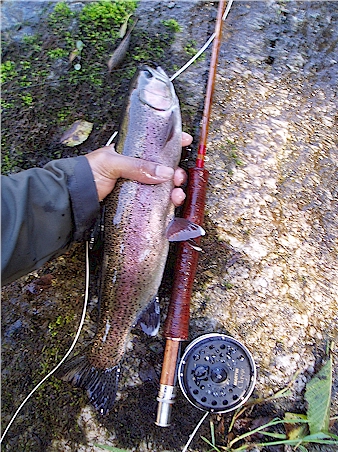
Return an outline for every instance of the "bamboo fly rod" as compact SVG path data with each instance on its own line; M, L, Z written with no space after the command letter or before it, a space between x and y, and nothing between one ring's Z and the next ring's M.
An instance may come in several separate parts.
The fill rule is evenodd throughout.
M185 242L180 242L175 267L174 281L164 333L166 341L158 398L158 407L156 425L165 427L170 425L172 406L174 402L176 389L176 375L180 352L180 346L181 342L188 339L190 315L190 305L193 283L195 277L198 259L198 251ZM202 225L204 216L204 209L208 176L208 172L204 167L207 139L218 57L222 33L223 15L225 8L226 0L220 0L218 10L215 28L215 36L213 44L201 129L198 151L195 167L188 170L188 177L187 198L184 205L183 217L197 224ZM196 239L197 244L200 239Z

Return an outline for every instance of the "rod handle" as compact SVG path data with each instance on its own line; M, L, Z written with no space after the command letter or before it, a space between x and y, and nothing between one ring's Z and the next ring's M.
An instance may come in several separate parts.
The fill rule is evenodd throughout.
M172 339L187 340L188 336L190 316L190 302L193 284L196 272L199 252L194 249L186 242L179 242L175 268L173 288L171 294L168 313L164 328L164 337ZM199 225L203 224L208 172L206 169L195 168L188 169L189 180L183 217ZM200 239L195 240L198 245Z

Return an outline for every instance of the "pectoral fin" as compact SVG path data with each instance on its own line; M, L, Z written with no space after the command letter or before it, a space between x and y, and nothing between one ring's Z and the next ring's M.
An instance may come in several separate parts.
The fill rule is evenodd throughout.
M155 336L158 333L160 324L160 307L158 295L151 300L151 301L142 313L137 323L145 333L151 336Z
M182 218L174 218L170 223L167 230L166 234L169 241L183 241L195 238L201 236L205 236L205 230L200 226L186 219Z

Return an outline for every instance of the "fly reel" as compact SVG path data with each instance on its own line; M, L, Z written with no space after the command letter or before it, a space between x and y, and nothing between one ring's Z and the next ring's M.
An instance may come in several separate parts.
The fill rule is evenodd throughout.
M245 346L231 337L217 333L211 333L199 337L189 344L182 357L178 370L178 379L182 392L192 405L201 410L219 413L225 413L236 409L246 402L252 393L256 380L256 367L251 354Z

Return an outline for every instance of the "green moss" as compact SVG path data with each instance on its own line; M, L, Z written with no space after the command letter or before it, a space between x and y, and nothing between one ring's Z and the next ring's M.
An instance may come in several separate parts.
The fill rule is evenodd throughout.
M48 20L49 25L50 25L55 28L59 28L60 29L69 25L70 21L74 18L75 14L70 8L68 4L65 2L60 2L58 3L57 3L52 13L49 15Z
M31 62L29 61L20 61L20 64L23 70L27 70L27 71L31 69Z
M197 44L195 40L188 40L188 41L184 48L185 52L189 55L187 56L193 57L197 52L196 47L195 47Z
M20 96L24 105L30 106L33 102L33 98L31 94L30 93L26 93L28 94L20 95Z
M106 43L102 42L105 40L118 38L118 31L120 26L130 14L132 14L138 2L132 0L128 1L122 0L100 0L102 1L86 3L79 16L79 27L85 42L91 41L93 44L97 44L96 51L99 52L107 48Z
M227 144L222 144L220 145L220 149L222 152L223 160L226 165L227 170L229 175L233 175L234 170L236 167L243 166L244 164L238 154L238 151L236 143L229 139L226 139L225 142Z
M133 48L133 52L132 59L138 63L142 63L152 61L160 61L165 55L165 49L171 44L172 40L163 34L158 34L154 36L149 37L146 31L142 31L137 33L137 42L141 43Z
M17 150L12 151L10 150L5 150L7 151L2 151L1 162L1 170L2 174L9 174L16 170L19 166L20 167L23 161L22 152ZM5 137L2 137L2 149L6 148L8 149L7 141Z
M36 53L41 52L42 48L42 44L43 44L40 36L38 35L31 35L27 36L24 36L23 38L23 42L26 46L26 49L30 51L28 52L34 52Z
M20 87L26 88L32 85L32 81L29 80L29 76L28 75L24 75L21 77L21 81L19 83Z
M68 118L71 113L71 108L69 107L63 107L63 108L59 110L56 114L57 118L58 121L62 123L63 122Z
M66 49L58 48L54 49L52 49L48 51L47 52L48 57L53 60L65 57L67 57L69 53Z
M233 286L234 285L227 281L224 281L222 285L225 289L230 290Z
M180 32L182 29L178 22L174 19L170 19L162 21L163 25L165 26L171 31L175 33L176 32Z
M10 174L13 170L15 166L15 163L11 157L8 153L2 155L1 163L2 169L2 173L6 175L6 174Z
M236 166L242 166L243 164L243 163L238 156L236 144L231 140L230 139L226 139L228 150L228 154L230 159L234 162Z
M74 314L68 314L64 316L59 315L55 320L49 323L48 328L52 337L55 337L58 333L61 330L67 325L73 322L74 318Z
M185 45L184 49L188 57L191 58L195 56L198 51L197 47L196 49L197 42L194 40L188 40L187 44ZM195 61L194 63L198 62L196 61L201 61L205 59L205 53L202 53Z
M107 0L102 0L97 2L88 3L82 10L79 17L81 22L91 25L95 22L98 27L106 30L111 28L113 23L118 25L123 23L127 16L133 12L137 5L137 1L129 0L128 1L122 0L117 0L113 1Z
M8 109L13 108L14 104L13 102L7 102L3 100L5 99L0 99L1 103L1 108L4 109Z
M7 61L1 64L1 83L6 83L4 82L9 81L14 78L17 74L16 67L16 63L13 61Z
M173 72L170 66L170 46L174 39L174 30L178 30L174 19L159 24L155 30L136 27L133 32L129 51L122 66L110 75L107 69L107 62L119 43L118 38L121 25L135 9L137 1L103 0L97 2L86 2L81 11L77 10L72 11L67 3L59 2L46 20L40 23L36 35L25 37L20 46L7 44L6 52L8 61L3 65L3 77L6 82L2 92L2 107L5 111L2 125L8 139L2 148L3 163L2 172L7 174L20 168L24 169L44 163L47 159L75 155L86 152L87 142L90 150L105 142L104 125L112 133L109 127L117 127L129 83L141 63L152 63L160 65L169 73ZM79 114L96 125L91 136L98 137L93 143L89 140L77 149L70 149L59 144L58 140L64 128L79 118ZM74 60L69 63L68 58L73 52ZM80 52L76 43L83 42ZM54 60L62 60L56 66ZM34 127L34 134L30 133Z

